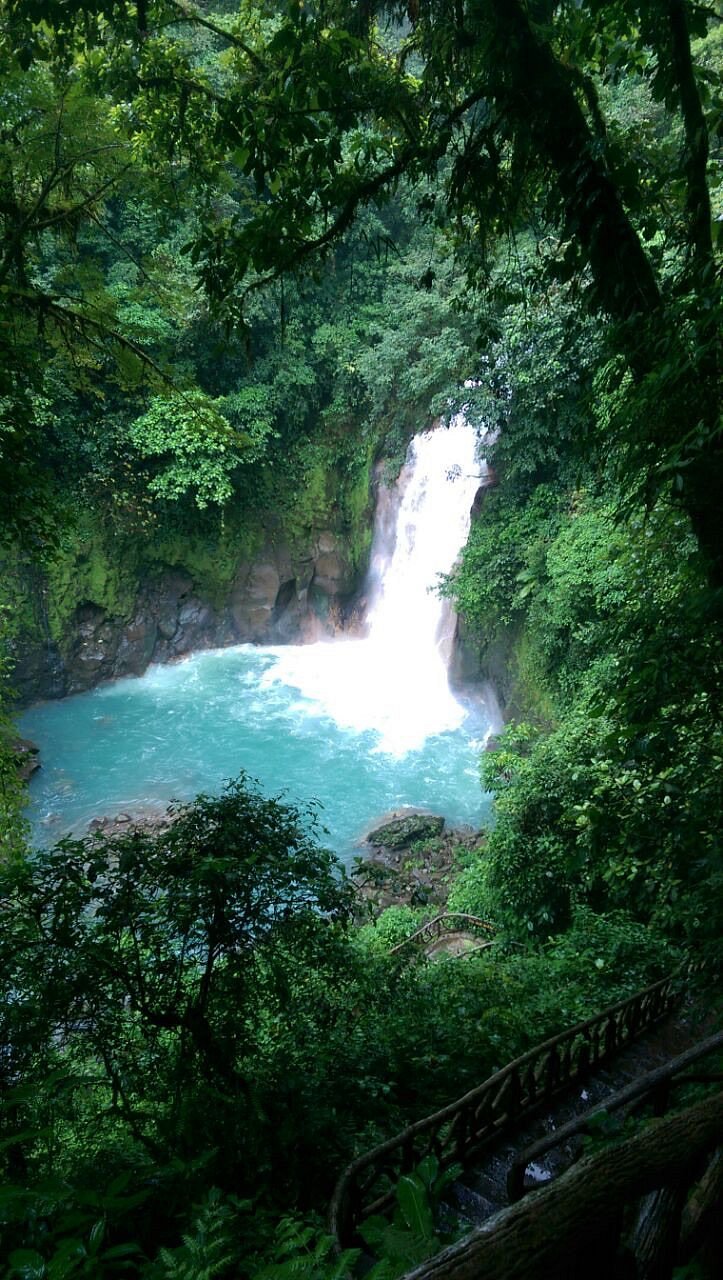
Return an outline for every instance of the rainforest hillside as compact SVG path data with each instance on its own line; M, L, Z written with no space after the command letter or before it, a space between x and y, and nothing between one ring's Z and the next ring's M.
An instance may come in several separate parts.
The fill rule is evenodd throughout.
M0 1275L29 1277L338 1277L355 1261L335 1254L323 1218L339 1170L358 1154L461 1094L533 1044L675 969L715 973L723 928L721 663L723 442L719 421L722 22L718 6L682 0L457 0L246 0L195 4L180 0L6 0L0 8L0 677ZM212 645L290 641L350 624L369 561L374 504L417 431L464 412L490 470L461 559L439 588L458 612L458 662L496 687L507 725L480 761L480 785L495 798L489 831L412 845L410 861L449 857L448 907L491 923L495 944L463 961L390 950L434 912L423 901L370 912L330 851L313 805L263 790L247 774L174 810L172 823L32 846L14 715L23 703L61 697ZM398 1277L441 1244L404 1237L378 1264L380 1280ZM720 996L702 980L707 1014L717 1026Z

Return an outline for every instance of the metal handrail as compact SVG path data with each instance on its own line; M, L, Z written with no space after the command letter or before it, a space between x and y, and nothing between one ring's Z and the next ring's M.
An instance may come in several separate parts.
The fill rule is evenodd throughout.
M600 1064L668 1014L679 1000L675 977L669 976L549 1039L518 1057L471 1091L358 1158L344 1170L333 1193L329 1214L330 1229L340 1248L348 1248L356 1239L358 1227L365 1218L388 1208L394 1200L394 1188L401 1175L412 1170L426 1155L435 1154L441 1168L467 1163L500 1134L512 1128L521 1117L575 1081L585 1079Z

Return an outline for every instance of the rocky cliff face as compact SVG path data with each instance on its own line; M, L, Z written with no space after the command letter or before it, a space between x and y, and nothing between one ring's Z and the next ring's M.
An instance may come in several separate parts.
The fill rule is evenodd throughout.
M103 591L83 595L64 621L61 633L42 622L44 611L35 598L35 626L25 629L15 642L13 684L21 702L82 692L114 676L140 675L151 662L167 662L198 649L247 642L293 642L346 613L358 587L359 572L341 533L327 529L314 534L294 555L286 543L265 541L253 555L240 558L220 603L217 583L212 592L205 587L202 573L160 563L138 571L136 590L125 594L125 609L103 599ZM31 593L39 598L46 589L35 580Z

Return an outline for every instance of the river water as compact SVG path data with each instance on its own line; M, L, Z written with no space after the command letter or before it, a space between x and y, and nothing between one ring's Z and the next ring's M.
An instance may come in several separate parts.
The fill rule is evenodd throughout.
M30 783L32 831L37 842L48 843L69 830L81 831L92 818L161 808L172 798L187 799L202 791L217 792L224 781L245 769L267 791L297 802L316 801L329 846L349 858L369 824L382 814L417 807L444 814L451 823L483 824L490 806L479 785L478 758L487 736L499 727L491 698L461 697L450 689L447 671L455 622L449 607L434 591L440 573L449 572L466 538L471 504L481 479L474 431L460 418L449 426L416 436L396 486L380 495L368 582L365 635L330 637L310 645L243 646L200 652L174 665L151 667L142 677L121 679L61 701L37 704L21 715L20 732L39 743L43 767Z

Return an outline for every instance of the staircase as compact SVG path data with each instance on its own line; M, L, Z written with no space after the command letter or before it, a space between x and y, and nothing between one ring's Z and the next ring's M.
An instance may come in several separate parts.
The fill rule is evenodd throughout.
M673 1280L684 1275L697 1280L720 1280L723 1249L723 1091L688 1100L683 1110L647 1121L632 1134L587 1156L554 1180L498 1212L450 1246L434 1254L404 1276L404 1280L554 1280ZM704 1076L709 1083L723 1079L720 1073ZM659 1081L667 1066L653 1073ZM723 1035L715 1038L719 1052Z
M546 1108L514 1129L514 1134L487 1149L478 1166L469 1169L450 1187L444 1208L463 1230L472 1230L531 1191L546 1186L573 1166L584 1153L586 1136L597 1131L613 1133L620 1128L624 1117L651 1104L654 1115L665 1113L673 1084L700 1080L719 1081L720 1076L690 1071L715 1052L723 1049L723 1033L719 1032L698 1042L673 1058L669 1054L676 1037L648 1035L622 1052L605 1068L599 1069L584 1086L579 1084L558 1098L554 1108Z
M671 976L606 1009L527 1052L472 1091L354 1161L340 1177L330 1207L330 1227L340 1249L359 1246L358 1226L369 1216L386 1212L393 1205L397 1181L432 1153L442 1169L459 1164L464 1172L449 1190L443 1212L471 1232L508 1204L510 1188L517 1199L528 1190L547 1184L578 1158L591 1111L623 1105L626 1090L638 1091L641 1079L657 1081L680 1048L682 1035L670 1028L661 1034L661 1027L680 1000L678 984Z
M489 938L490 934L494 935L496 930L493 924L472 914L446 911L427 921L401 942L389 949L389 955L394 955L406 950L412 951L421 948L430 960L442 954L449 956L468 956L495 945ZM481 940L486 934L487 940Z

